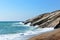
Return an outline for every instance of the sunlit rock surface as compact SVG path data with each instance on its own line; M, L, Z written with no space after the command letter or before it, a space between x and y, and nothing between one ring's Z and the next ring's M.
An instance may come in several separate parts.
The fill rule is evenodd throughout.
M34 17L25 21L24 23L26 24L31 23L30 25L33 26L37 25L42 28L49 27L54 27L59 23L60 17L60 10L57 10L49 13L45 13L41 15Z

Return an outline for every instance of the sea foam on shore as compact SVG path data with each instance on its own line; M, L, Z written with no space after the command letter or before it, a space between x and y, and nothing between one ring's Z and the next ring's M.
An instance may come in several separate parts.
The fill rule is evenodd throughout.
M48 31L52 31L54 29L52 28L45 28L43 29L37 29L32 31L28 31L24 33L19 33L13 34L1 35L0 36L0 40L26 40L32 37L40 34Z
M31 26L30 25L29 27L30 23L27 25L25 25L19 22L0 22L0 40L27 40L32 37L40 34L45 32L54 30L54 28L38 28Z

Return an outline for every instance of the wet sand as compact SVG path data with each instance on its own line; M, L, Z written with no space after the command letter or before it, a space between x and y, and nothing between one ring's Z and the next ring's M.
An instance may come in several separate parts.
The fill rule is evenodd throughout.
M56 29L53 31L49 32L38 35L27 40L60 40L60 29Z

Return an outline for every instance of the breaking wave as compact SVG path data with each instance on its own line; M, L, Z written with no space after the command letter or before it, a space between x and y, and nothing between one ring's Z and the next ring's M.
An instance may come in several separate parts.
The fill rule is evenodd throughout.
M53 28L35 28L38 26L33 27L32 25L31 27L29 22L27 25L23 25L25 24L21 22L0 22L0 40L28 40L28 38L35 36L44 32L50 31L55 29Z

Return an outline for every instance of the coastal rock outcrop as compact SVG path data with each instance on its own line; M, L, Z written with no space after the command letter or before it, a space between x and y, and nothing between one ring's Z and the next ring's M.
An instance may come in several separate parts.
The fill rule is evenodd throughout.
M34 26L39 25L37 26L42 28L49 27L54 27L59 23L60 19L60 10L57 10L49 13L45 13L43 14L30 19L27 20L23 23L26 24L31 23L30 26Z
M57 29L56 29L50 32L44 33L34 37L33 37L28 40L60 40L60 28L59 28Z
M54 29L60 28L60 22L59 20L59 24L56 25Z

